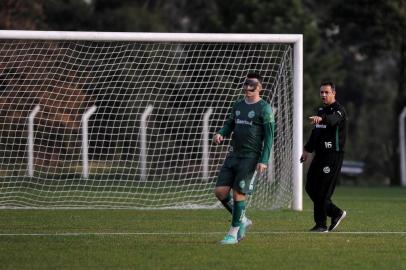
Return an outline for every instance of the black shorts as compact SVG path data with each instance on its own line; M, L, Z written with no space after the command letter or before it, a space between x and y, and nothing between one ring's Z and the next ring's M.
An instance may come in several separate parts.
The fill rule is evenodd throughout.
M215 186L230 186L232 189L244 194L250 194L253 192L255 183L251 182L252 181L252 177L255 171L258 161L258 157L252 158L247 158L227 157L219 173L217 181Z

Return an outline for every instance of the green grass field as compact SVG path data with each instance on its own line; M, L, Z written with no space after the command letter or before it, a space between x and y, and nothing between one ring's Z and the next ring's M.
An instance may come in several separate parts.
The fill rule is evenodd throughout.
M153 210L149 211L121 210L0 210L0 269L223 269L362 269L406 269L406 188L382 188L338 187L334 199L337 204L348 211L348 216L335 233L317 234L306 232L313 225L310 201L304 196L304 211L296 212L288 210L270 211L260 211L248 210L248 216L254 221L254 225L244 241L235 246L222 246L217 243L228 229L230 218L224 210Z

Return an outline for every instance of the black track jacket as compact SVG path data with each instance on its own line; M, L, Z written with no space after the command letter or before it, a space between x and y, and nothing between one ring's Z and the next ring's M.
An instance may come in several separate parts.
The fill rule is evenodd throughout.
M346 136L346 113L344 108L341 104L336 101L332 104L327 106L321 107L318 109L317 116L321 116L322 120L319 124L315 125L313 129L310 137L308 141L304 147L307 152L311 152L315 151L317 155L320 154L330 152L343 152L345 144Z

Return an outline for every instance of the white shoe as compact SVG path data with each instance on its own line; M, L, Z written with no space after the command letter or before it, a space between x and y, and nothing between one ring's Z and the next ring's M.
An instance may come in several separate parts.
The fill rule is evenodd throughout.
M234 236L227 234L224 238L224 239L220 241L220 244L223 245L229 245L238 244L238 240Z
M253 224L251 220L247 218L245 222L241 222L237 235L237 239L238 241L242 241L243 240L245 236L247 231L251 228L252 224Z

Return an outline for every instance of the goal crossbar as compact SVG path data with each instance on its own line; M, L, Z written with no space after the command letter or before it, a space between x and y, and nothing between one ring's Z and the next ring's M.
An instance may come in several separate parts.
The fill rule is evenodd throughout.
M86 32L64 31L36 31L14 30L0 30L0 35L1 39L15 39L38 40L76 40L99 41L128 41L151 42L213 42L246 43L258 42L277 43L290 43L294 44L302 42L302 34L241 34L219 33L186 33L134 32Z

